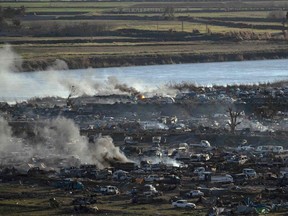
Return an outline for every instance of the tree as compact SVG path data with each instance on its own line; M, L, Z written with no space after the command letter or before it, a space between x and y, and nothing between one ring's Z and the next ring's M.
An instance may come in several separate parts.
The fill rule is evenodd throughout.
M240 124L241 122L238 121L238 119L241 114L241 112L237 112L233 111L231 107L229 107L227 111L229 114L230 119L228 123L228 124L230 128L231 133L233 133L234 135L235 131L236 126Z
M19 11L19 15L24 16L25 16L26 12L26 10L25 6L21 6L18 11Z
M19 8L13 8L9 6L10 7L4 8L3 9L0 5L0 27L5 28L3 27L8 26L11 21L13 25L17 27L21 27L21 23L20 18L21 16L25 16L25 10L26 10L24 6L22 6ZM7 22L8 21L10 22Z
M173 19L174 17L174 13L175 11L173 7L172 6L168 6L164 9L163 16L165 19Z
M71 86L70 91L68 97L66 101L67 107L69 107L73 108L73 104L74 105L72 100L71 97L77 94L76 93L77 90L75 86Z
M12 21L14 26L19 27L21 26L21 21L18 19L13 19Z

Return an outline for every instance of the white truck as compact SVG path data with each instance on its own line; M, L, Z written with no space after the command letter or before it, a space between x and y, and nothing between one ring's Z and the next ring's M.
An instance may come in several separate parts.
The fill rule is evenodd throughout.
M232 176L228 174L218 175L212 175L212 173L210 172L203 172L198 176L199 180L206 181L210 181L212 183L233 183L234 181Z

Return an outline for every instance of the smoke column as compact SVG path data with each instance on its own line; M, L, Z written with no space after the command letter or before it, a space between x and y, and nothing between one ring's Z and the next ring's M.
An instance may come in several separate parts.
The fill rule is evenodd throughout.
M112 138L107 136L96 139L95 143L89 143L87 137L81 136L78 128L72 120L62 117L36 124L34 131L35 136L34 140L16 138L12 136L12 133L7 121L2 118L0 120L0 163L6 166L7 158L11 161L17 160L22 163L28 163L34 157L46 159L48 163L51 163L52 158L65 159L73 156L79 158L82 163L87 163L96 164L99 169L111 166L111 162L126 162L130 161L126 157L114 144ZM59 164L54 164L54 168L58 168ZM74 165L68 163L65 165L70 166ZM15 152L18 156L13 156Z

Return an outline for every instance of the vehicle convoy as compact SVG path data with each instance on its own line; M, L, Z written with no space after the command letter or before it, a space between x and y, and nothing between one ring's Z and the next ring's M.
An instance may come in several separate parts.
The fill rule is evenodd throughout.
M172 202L172 206L176 208L186 208L195 209L196 207L197 206L193 203L190 203L186 200L178 200L174 202Z

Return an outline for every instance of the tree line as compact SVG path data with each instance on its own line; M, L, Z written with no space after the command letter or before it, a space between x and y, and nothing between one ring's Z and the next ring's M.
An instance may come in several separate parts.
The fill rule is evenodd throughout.
M25 15L26 10L24 6L22 6L18 8L13 8L9 6L9 7L4 8L0 6L0 27L4 27L9 25L9 21L10 23L12 20L12 24L16 26L20 26L21 24L21 22L19 18L20 17Z

